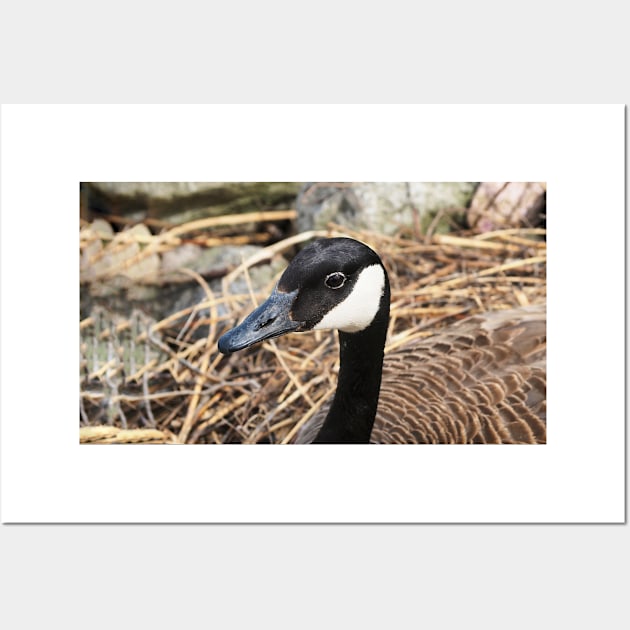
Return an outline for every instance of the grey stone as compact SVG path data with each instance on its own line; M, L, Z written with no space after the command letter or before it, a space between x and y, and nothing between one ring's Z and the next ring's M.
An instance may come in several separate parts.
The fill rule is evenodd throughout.
M355 229L366 229L390 235L405 227L419 227L424 232L438 212L456 209L463 215L463 210L468 204L477 186L476 182L445 182L441 183L401 182L388 183L366 182L362 183L308 183L301 189L297 202L299 230L324 229L332 222Z
M546 207L546 182L483 182L478 188L473 198L467 213L468 225L477 232L485 232L500 229L539 226L543 220L543 213Z

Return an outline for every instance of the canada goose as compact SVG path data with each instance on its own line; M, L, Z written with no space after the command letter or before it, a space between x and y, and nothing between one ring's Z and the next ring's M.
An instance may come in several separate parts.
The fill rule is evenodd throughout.
M297 442L342 443L366 443L370 440L381 443L542 443L546 442L545 309L540 306L474 316L433 337L396 350L384 357L385 340L389 319L390 291L387 273L378 255L366 245L349 238L334 238L314 241L298 253L284 272L269 298L240 324L219 339L218 348L224 355L244 349L258 342L288 333L324 329L339 330L340 366L337 389L325 417L315 418L299 434Z

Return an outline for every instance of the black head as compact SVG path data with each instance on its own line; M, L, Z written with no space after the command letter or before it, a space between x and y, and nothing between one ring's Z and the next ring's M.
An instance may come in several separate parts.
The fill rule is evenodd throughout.
M349 333L361 331L369 326L383 307L389 309L389 291L387 275L377 254L364 244L350 238L334 238L314 241L297 254L283 274L270 297L238 326L221 337L218 344L220 352L227 354L242 349L260 341L294 331L305 331L317 329L338 329Z

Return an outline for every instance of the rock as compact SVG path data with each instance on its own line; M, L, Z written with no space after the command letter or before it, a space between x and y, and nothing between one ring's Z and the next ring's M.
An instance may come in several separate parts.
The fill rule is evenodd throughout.
M176 273L183 268L189 268L198 271L198 261L201 257L204 251L200 246L190 243L186 243L171 250L166 251L162 255L161 271L164 276L169 276Z
M430 225L435 229L434 218L438 212L457 213L461 219L477 185L475 182L415 183L377 183L368 182L364 183L306 183L299 193L297 203L299 231L326 228L330 221L350 228L371 230L391 235L403 227L410 227L425 234Z
M259 265L249 268L248 272L252 288L255 293L262 291L288 266L286 259L280 255L276 255L271 259ZM241 294L245 295L249 293L249 286L243 273L235 278L228 286L228 290L231 295L237 294Z
M112 198L130 199L143 197L153 201L169 202L176 198L189 197L223 189L224 185L220 183L192 182L89 182L90 186Z
M107 272L107 263L102 254L105 244L109 243L113 238L114 232L110 224L101 219L95 219L92 224L81 230L80 235L83 245L80 258L80 272L81 282L89 282L99 277Z
M261 247L252 245L234 246L229 245L206 248L191 244L184 244L166 252L162 255L161 274L161 282L179 281L187 279L191 275L186 275L180 270L184 267L205 276L221 276L239 264L245 259L262 249Z
M81 189L88 198L84 203L90 209L83 214L98 212L109 214L119 214L138 220L148 217L152 218L167 219L173 223L182 223L200 218L247 212L262 209L286 208L293 204L300 187L300 183L290 182L84 182Z
M474 195L467 213L467 220L470 227L475 231L479 233L508 228L533 227L541 225L544 220L544 213L546 206L546 182L485 182L480 184Z
M117 234L113 240L114 249L119 241L123 242L117 255L117 263L120 270L120 274L132 283L139 282L150 284L157 281L160 267L160 256L156 253L141 255L142 251L150 241L152 236L148 227L142 224L137 224L126 230Z
M189 269L205 277L215 297L222 293L222 277L264 248L255 245L202 247L188 242L163 252L141 255L144 247L153 238L147 226L140 224L116 234L103 219L96 219L93 223L81 229L81 319L87 318L95 309L103 309L118 317L128 317L137 308L158 321L187 308L204 303L207 297L204 287L184 269ZM286 267L286 260L278 255L269 261L248 269L251 285L255 293L266 291L276 275ZM196 339L208 334L207 324L198 323L211 315L209 309L203 306L198 312L192 337ZM244 275L239 275L229 286L230 294L248 295L249 287ZM218 303L219 316L229 312L223 303Z

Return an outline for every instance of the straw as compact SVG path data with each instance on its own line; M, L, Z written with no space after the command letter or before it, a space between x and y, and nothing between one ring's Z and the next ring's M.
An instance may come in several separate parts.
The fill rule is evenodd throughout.
M205 277L190 270L183 272L204 289L204 300L158 321L136 314L124 316L97 309L80 322L81 347L80 442L117 443L292 443L300 427L324 407L334 391L338 366L337 334L323 332L287 335L226 357L218 353L216 342L220 335L238 322L267 296L278 276L260 290L253 289L249 269L282 255L288 261L300 247L315 237L346 235L361 240L379 252L390 275L392 302L386 354L415 340L424 339L464 317L486 310L496 310L546 302L546 253L545 230L535 228L499 230L481 235L463 231L444 235L436 234L414 238L409 229L390 236L330 224L328 230L309 231L272 243L223 273L223 296L212 292ZM88 224L82 224L81 252L101 265L109 258L103 253L94 254L98 239L100 252L135 241L140 248L124 265L100 270L104 278L179 245L184 236L215 244L233 242L238 233L204 235L202 231L226 225L237 231L247 222L278 219L279 213L261 213L199 220L169 229L160 234L108 239L94 233ZM249 289L247 294L229 293L234 280L243 277ZM200 341L192 336L203 320L210 334ZM92 282L90 262L81 282Z

